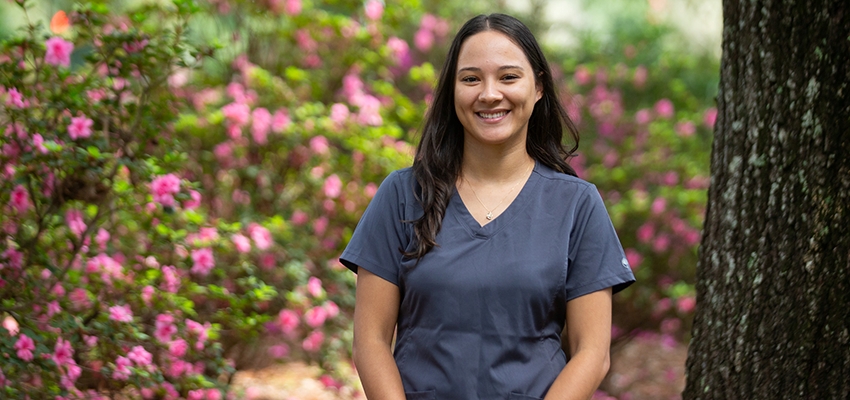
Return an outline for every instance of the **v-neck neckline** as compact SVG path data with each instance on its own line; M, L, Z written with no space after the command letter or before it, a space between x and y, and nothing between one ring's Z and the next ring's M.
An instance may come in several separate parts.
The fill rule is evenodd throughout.
M538 175L539 162L535 161L535 164L529 176L517 195L506 207L504 211L488 223L482 226L473 216L464 202L455 186L449 206L455 209L453 213L458 221L472 237L483 239L488 239L510 224L511 222L529 202L528 199L539 180Z

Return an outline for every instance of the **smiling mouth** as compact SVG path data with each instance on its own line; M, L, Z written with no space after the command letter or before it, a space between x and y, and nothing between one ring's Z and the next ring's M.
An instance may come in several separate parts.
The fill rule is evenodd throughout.
M508 111L503 111L499 112L493 113L488 113L480 112L476 113L478 116L484 119L497 119L502 117L508 114L510 112Z

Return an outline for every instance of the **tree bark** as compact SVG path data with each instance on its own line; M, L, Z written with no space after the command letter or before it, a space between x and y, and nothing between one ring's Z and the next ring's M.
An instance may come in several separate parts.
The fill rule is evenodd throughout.
M697 307L687 365L686 399L850 399L850 21L848 0L724 0L723 50L717 121L711 161L711 184L697 272Z

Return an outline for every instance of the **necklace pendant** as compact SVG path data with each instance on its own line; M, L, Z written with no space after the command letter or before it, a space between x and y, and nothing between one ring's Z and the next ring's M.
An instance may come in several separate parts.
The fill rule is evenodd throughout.
M488 212L486 216L487 221L488 220L492 220L493 218L492 212Z

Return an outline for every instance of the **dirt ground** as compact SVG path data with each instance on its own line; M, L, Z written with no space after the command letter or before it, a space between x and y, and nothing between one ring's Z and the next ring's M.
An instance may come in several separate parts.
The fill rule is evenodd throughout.
M611 370L601 389L619 400L673 400L681 398L680 394L684 387L684 370L688 347L682 344L667 342L658 336L643 336L613 348ZM234 385L238 388L244 389L246 399L257 400L344 400L365 399L364 395L356 389L326 387L319 379L321 371L316 367L297 362L280 365L276 365L257 370L239 372L234 379Z

